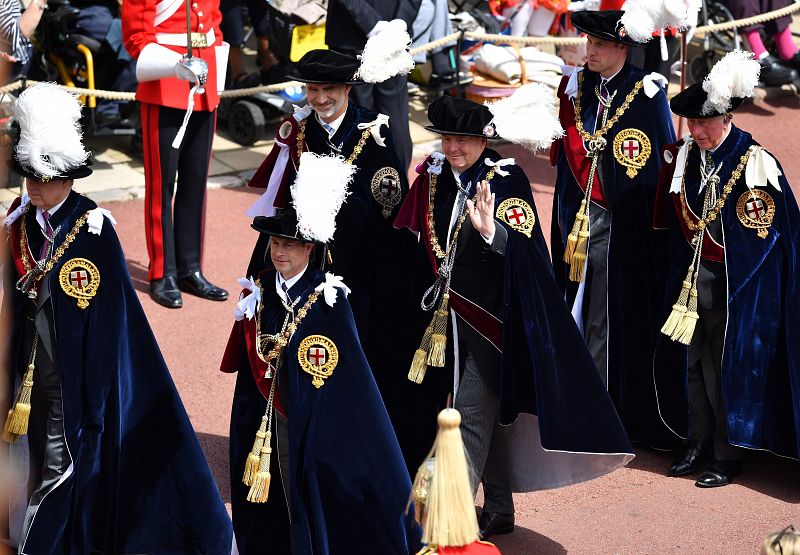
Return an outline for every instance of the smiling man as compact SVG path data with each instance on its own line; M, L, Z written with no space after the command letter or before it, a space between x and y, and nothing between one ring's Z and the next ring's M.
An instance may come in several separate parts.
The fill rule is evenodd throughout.
M656 200L655 227L669 229L668 274L662 332L654 366L660 412L671 429L688 440L683 452L668 470L669 476L682 476L705 470L695 484L699 487L727 486L742 469L743 448L771 451L795 459L800 456L800 360L797 338L800 330L800 295L797 275L800 214L791 189L776 160L750 134L732 125L733 113L754 90L738 90L733 97L727 83L757 83L760 64L750 54L735 50L714 67L706 84L696 83L671 99L672 112L687 119L690 137L664 149L665 166Z
M651 228L652 206L661 163L660 150L675 139L663 83L657 74L646 75L626 62L628 49L642 46L632 41L623 30L620 10L576 12L571 17L576 28L587 34L587 65L564 77L558 90L561 123L566 133L551 146L551 161L557 169L550 243L555 274L607 388L631 439L665 449L675 441L657 414L654 388L648 371L658 330L658 311L663 293L663 262L659 257L661 238Z

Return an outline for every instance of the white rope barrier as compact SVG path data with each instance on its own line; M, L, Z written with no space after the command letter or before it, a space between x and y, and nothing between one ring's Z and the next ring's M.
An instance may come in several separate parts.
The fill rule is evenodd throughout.
M464 37L471 40L495 43L510 44L521 46L534 45L579 45L585 43L586 39L582 37L557 37L553 36L535 37L517 37L504 35L469 32L463 32ZM791 15L800 10L800 3L794 3L786 7L752 17L734 21L696 27L695 33L699 35L706 33L728 31L757 24ZM235 98L251 96L260 93L271 93L302 85L294 80L282 83L221 91L219 97L224 98ZM63 89L82 96L93 96L98 99L119 100L135 100L135 93L71 87L59 85ZM431 51L451 43L460 37L462 33L456 32L410 50L412 55ZM16 81L0 88L0 94L13 92L23 87L23 81ZM33 80L26 80L25 87L38 82Z

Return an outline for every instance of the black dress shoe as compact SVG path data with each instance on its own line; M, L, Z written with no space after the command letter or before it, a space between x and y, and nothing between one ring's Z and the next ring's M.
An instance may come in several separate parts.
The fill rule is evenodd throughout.
M799 51L793 55L793 57L788 60L780 62L786 67L795 70L800 76L800 51Z
M218 301L223 301L228 299L228 291L214 285L207 280L200 271L196 271L187 276L179 278L178 283L180 290L202 298Z
M776 57L769 55L757 61L761 66L760 81L767 87L776 87L793 82L798 79L798 72L784 65Z
M707 441L690 441L686 449L681 458L675 461L668 469L667 475L671 477L678 477L690 474L698 470L700 463L712 455L712 444Z
M741 473L742 468L742 464L741 460L735 460L731 461L715 461L711 468L702 474L695 484L697 487L706 488L720 487L730 484L733 478Z
M173 276L166 276L163 278L150 281L150 296L154 301L163 306L169 308L178 308L182 307L182 299L181 294L178 288L177 279Z
M501 535L513 532L514 528L514 514L505 514L483 511L478 519L480 537L484 540L493 535Z

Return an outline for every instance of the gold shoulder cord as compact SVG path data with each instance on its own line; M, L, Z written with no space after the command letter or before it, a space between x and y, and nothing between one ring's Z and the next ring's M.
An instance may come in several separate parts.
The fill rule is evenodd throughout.
M688 346L691 342L699 316L697 309L697 300L698 296L697 285L704 235L709 224L718 217L736 183L740 178L750 156L758 147L754 145L743 155L723 189L719 198L714 203L713 199L719 179L715 174L706 185L702 216L696 224L691 221L685 196L685 175L688 162L688 153L691 149L691 142L688 147L680 194L682 216L689 229L695 232L691 242L694 250L689 269L676 302L672 307L671 313L661 329L662 333L674 341Z
M363 149L370 134L369 128L363 131L361 137L348 158L347 158L346 163L353 164L356 159ZM299 123L299 129L297 137L297 152L298 164L302 154L305 149L305 141L304 143L305 134L306 118Z
M271 445L273 408L274 396L280 365L279 355L288 342L307 313L320 296L320 292L314 291L300 309L294 319L289 320L300 297L291 305L284 304L287 313L280 332L274 335L261 334L261 321L263 305L263 290L259 279L255 282L259 288L259 306L256 318L256 350L258 358L269 365L265 378L272 378L266 411L262 418L253 446L246 460L243 483L250 487L246 500L253 503L267 503L271 478L270 467L272 450ZM264 348L269 342L275 345L265 357L263 353ZM271 362L278 359L274 367Z
M429 198L427 220L431 246L435 256L440 260L438 274L434 283L424 294L421 303L423 310L431 310L442 295L431 322L424 332L420 346L415 352L407 378L416 383L422 383L428 366L443 367L445 363L447 320L449 312L449 287L457 241L463 224L467 216L466 201L462 207L446 252L442 250L435 230L434 205L437 180L437 174L430 174ZM484 180L489 185L495 174L495 168L490 168Z
M61 244L55 250L52 256L45 262L39 262L33 265L28 254L29 247L24 217L32 205L28 204L21 217L20 249L22 262L25 273L16 283L16 288L33 300L37 298L37 285L53 268L65 253L88 218L88 212L81 216L76 222ZM15 395L15 401L7 416L2 435L3 440L9 443L13 443L21 436L27 434L31 404L31 395L34 382L35 361L39 336L35 331L29 362L21 384Z
M589 134L585 129L582 121L581 102L583 78L583 71L578 76L578 88L574 108L576 123L576 128L588 149L588 155L592 160L587 183L584 188L584 195L574 221L571 231L568 236L563 258L564 262L570 265L569 280L576 282L583 282L590 238L589 223L589 213L591 202L591 195L593 183L600 156L607 145L607 140L605 136L627 110L643 86L643 81L638 81L627 95L624 101L616 110L613 116L609 119L609 110L604 110L601 128L593 134ZM616 92L606 103L610 106Z

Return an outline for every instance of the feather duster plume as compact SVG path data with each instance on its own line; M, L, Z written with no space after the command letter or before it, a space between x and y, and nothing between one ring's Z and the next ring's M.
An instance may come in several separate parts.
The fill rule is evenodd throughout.
M380 83L398 75L405 75L411 72L415 65L409 50L412 41L404 25L397 24L390 22L381 30L367 41L363 52L359 57L361 61L358 76L364 81L370 83Z
M487 106L494 116L493 123L499 136L534 152L548 148L554 140L563 136L564 132L557 115L556 99L550 88L541 83L531 83L520 87L512 95Z
M77 97L51 83L40 83L29 88L20 94L15 106L15 113L21 131L15 154L17 161L42 176L52 177L83 165L90 154L83 149L81 129L79 122L81 115L81 105Z
M340 156L320 155L305 151L301 156L299 167L295 182L291 185L291 194L298 221L298 230L306 239L326 243L332 239L336 228L335 219L342 205L349 193L348 189L357 168Z
M755 88L758 84L761 66L755 59L751 52L740 50L734 50L726 55L714 65L709 74L703 82L703 89L707 94L707 100L703 103L702 114L710 114L715 112L725 114L731 107L731 98L751 98L755 93Z
M654 32L662 32L668 28L684 30L697 26L697 16L702 4L702 0L626 0L622 8L624 12L621 18L621 22L625 29L626 34L634 41L640 43L645 43L652 39Z

